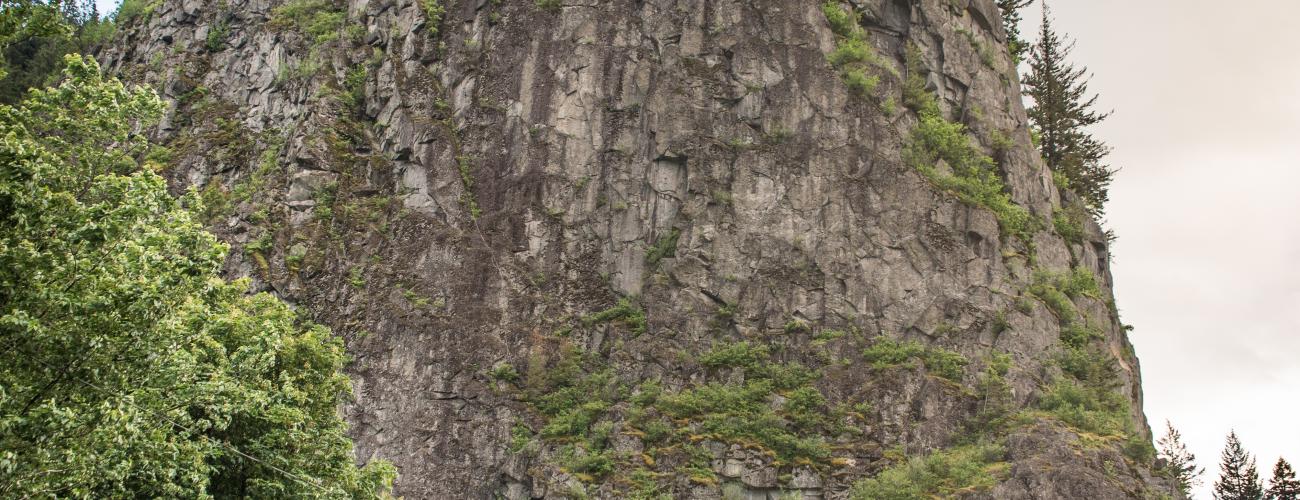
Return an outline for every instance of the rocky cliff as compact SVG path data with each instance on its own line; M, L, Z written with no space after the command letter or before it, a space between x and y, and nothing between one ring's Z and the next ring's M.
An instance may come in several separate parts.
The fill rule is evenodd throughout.
M1136 360L1111 298L1106 236L1035 154L998 9L991 0L857 0L825 4L807 0L253 0L239 3L155 0L126 20L100 60L123 79L155 86L171 106L154 136L172 149L166 172L178 193L193 188L214 231L235 246L227 271L290 301L347 339L357 394L346 412L361 461L384 457L401 470L395 492L408 498L872 498L892 488L904 498L933 495L979 498L1161 498L1173 495L1153 473Z

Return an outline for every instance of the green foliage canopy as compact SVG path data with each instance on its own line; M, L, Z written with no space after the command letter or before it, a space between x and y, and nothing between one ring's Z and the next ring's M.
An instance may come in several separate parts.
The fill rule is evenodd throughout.
M112 20L100 18L92 0L45 1L41 0L0 0L0 103L15 104L29 88L42 87L60 73L64 54L90 51L114 33L114 24Z
M350 380L339 372L346 360L340 341L325 328L300 319L286 304L266 294L248 295L246 282L224 282L218 274L228 248L203 229L187 207L167 193L164 180L138 161L151 147L137 132L157 118L163 103L151 92L102 78L95 62L68 55L63 85L33 92L17 107L0 107L0 497L167 497L202 498L377 497L385 495L395 474L391 465L377 461L358 469L337 407L350 392Z

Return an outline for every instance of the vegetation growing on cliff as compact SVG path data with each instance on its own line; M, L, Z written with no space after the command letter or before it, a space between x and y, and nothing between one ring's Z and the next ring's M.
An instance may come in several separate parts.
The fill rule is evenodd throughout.
M929 371L935 375L956 382L961 382L964 367L969 363L965 357L955 352L937 348L924 346L917 342L901 342L881 335L864 352L865 361L874 368L881 369L903 365L917 360Z
M995 170L996 166L992 159L976 149L962 124L950 122L938 115L923 115L904 152L905 160L939 188L954 194L965 203L986 208L996 215L1002 229L1006 234L1028 241L1036 226L1035 221L1026 209L1014 203Z
M860 433L851 423L866 417L848 406L832 403L814 384L818 372L798 363L776 361L769 345L745 341L719 343L695 356L693 362L706 370L704 378L680 388L664 387L659 380L631 381L619 377L610 365L611 355L584 352L565 344L548 356L534 355L517 387L540 420L535 434L548 446L541 448L527 446L533 439L531 430L517 439L516 450L543 454L579 479L590 483L631 485L624 493L633 496L663 490L662 479L676 475L699 484L715 484L719 481L711 466L712 454L699 447L701 442L719 442L756 450L778 467L811 467L820 469L832 466L832 448L826 437ZM610 434L621 434L638 439L642 453L631 455L612 450ZM507 371L497 366L493 373Z
M956 496L961 492L974 491L990 488L998 483L1009 466L1004 459L1005 452L1001 446L994 444L977 444L942 450L908 460L886 469L874 477L855 483L850 493L852 500L904 500L928 498L948 498Z
M116 14L116 20L123 22L129 22L141 18L146 18L152 15L155 10L161 5L162 0L122 0Z
M644 333L646 329L646 320L644 311L629 298L624 297L614 307L582 317L582 323L589 326L614 322L620 322L628 326L633 333L638 334Z
M1063 375L1046 386L1038 408L1076 430L1122 442L1126 454L1136 461L1147 462L1154 454L1154 447L1134 429L1129 399L1117 391L1116 360L1102 343L1107 337L1074 302L1080 299L1100 300L1101 292L1095 276L1085 268L1076 268L1067 273L1035 272L1027 293L1037 298L1057 317L1061 328L1060 340L1062 350L1055 359Z
M293 0L274 9L268 23L278 29L294 29L301 33L314 45L322 45L338 39L340 30L347 13L330 0Z
M440 26L445 12L445 8L440 0L421 0L421 6L425 13L428 30L431 36L436 37L440 30Z
M693 279L680 264L704 262L706 271L718 271L724 286L744 288L751 276L769 279L774 292L791 282L845 272L822 267L821 259L798 263L797 275L757 270L754 274L711 267L714 261L697 256L700 241L708 243L739 223L720 226L720 233L696 232L691 219L707 215L694 210L684 210L671 226L641 240L631 259L657 271L645 297L626 297L573 313L555 324L547 317L532 328L526 366L491 358L469 368L458 367L454 389L456 405L473 399L495 413L500 446L484 450L498 460L502 449L533 458L528 473L535 481L543 475L562 477L561 487L547 491L581 497L589 484L630 498L659 498L680 491L680 485L727 486L722 476L735 477L717 470L721 444L778 471L778 489L795 483L789 476L797 471L844 482L879 471L878 476L858 482L853 493L862 498L920 498L984 489L999 481L1007 470L1001 439L1018 401L1010 388L1011 357L991 353L982 374L969 367L980 360L920 342L902 342L883 335L870 340L861 330L873 322L871 304L842 318L844 330L822 329L830 311L791 311L787 306L768 303L773 309L739 311L742 300L749 307L749 297L706 290L702 309L674 309L656 303L667 297L654 287ZM446 309L445 295L430 293L425 282L418 293L410 280L394 284L380 259L424 251L413 243L433 232L449 239L437 241L432 248L452 248L470 240L483 244L482 253L497 250L499 228L518 222L505 215L514 205L504 204L491 191L517 179L502 177L500 158L476 149L485 122L474 116L475 106L453 113L448 102L462 98L438 80L445 68L462 64L445 46L428 52L423 71L409 71L408 46L398 51L400 36L376 42L376 47L348 47L339 37L365 32L346 25L347 13L336 3L322 0L278 1L265 28L287 32L284 40L305 40L312 54L295 67L286 67L281 83L290 77L322 77L305 115L320 120L301 124L313 130L306 137L274 129L255 135L241 125L241 115L248 110L231 105L223 117L186 116L186 106L207 100L208 89L200 87L178 99L178 118L210 122L215 128L213 140L185 142L189 124L179 125L181 140L174 143L179 157L206 155L211 164L235 165L214 175L203 194L208 222L248 223L243 256L253 265L253 273L278 287L277 252L285 260L283 267L310 287L304 276L329 276L331 289L344 297L335 302L360 306L362 314L346 313L351 321L370 321L371 304L383 304L385 291L401 299L400 308L373 310L399 323L397 316L435 309L446 310L433 328L456 328L458 337L476 335L460 323L481 318L466 315L460 303ZM364 235L393 244L386 220L376 215L382 209L394 211L409 199L403 198L409 180L382 177L384 172L398 171L395 164L367 163L367 157L388 156L396 164L391 136L372 123L359 124L382 96L366 94L386 81L389 69L380 68L383 57L390 57L398 77L426 87L432 107L413 127L445 128L445 134L420 135L421 144L451 142L449 156L427 155L419 151L400 161L403 169L438 157L436 168L448 169L443 179L461 186L460 200L470 219L479 219L475 190L480 189L492 213L470 228L443 216L417 229L425 236L400 235L407 241L324 270L312 260L320 261L329 246L345 247L348 227L365 227ZM382 466L357 472L335 463L348 444L334 432L340 424L323 410L337 406L345 381L336 373L341 360L336 339L267 296L229 299L241 308L239 340L255 346L222 345L223 352L242 352L272 366L277 374L290 372L285 364L302 361L297 356L281 363L279 339L309 337L304 358L322 382L301 391L283 387L280 380L249 372L266 398L298 402L310 396L311 414L304 417L331 426L324 438L293 425L300 414L282 405L274 407L291 415L259 423L274 431L280 425L294 428L293 434L275 434L264 450L291 440L307 439L326 448L330 465L343 471L320 472L307 466L286 470L310 479L301 486L337 479L348 494L368 496L383 489L389 474ZM920 118L903 152L907 162L936 187L995 214L1004 233L1028 241L1041 222L1011 200L996 164L973 137L979 121L968 121L969 126L947 120L936 97L928 89L916 47L909 47L903 98ZM1115 392L1097 392L1087 385L1110 366L1096 361L1110 361L1089 349L1100 334L1087 320L1073 321L1061 336L1068 349L1058 360L1064 377L1060 389L1048 386L1040 415L1072 423L1076 428L1110 432L1116 413L1106 405ZM908 459L900 446L885 453L885 463L873 448L896 437L862 392L898 387L861 386L919 382L924 391L945 390L941 404L956 403L941 411L952 413L954 427L964 436L925 436L948 441L950 447L926 451ZM892 87L899 77L892 59L881 57L858 18L858 13L842 2L823 3L821 12L836 34L834 51L826 56L844 82L857 96L873 96L883 80ZM561 272L554 261L536 260L541 269L530 268L525 276L534 312L573 311L568 309L610 286L609 274L599 280L604 285L577 281L566 277L589 272L581 265ZM288 222L278 184L295 171L288 167L303 148L324 152L317 172L339 173L338 179L312 185L296 209L304 211L302 222ZM1062 317L1077 317L1073 300L1096 290L1095 278L1088 276L1044 276L1039 294ZM527 302L511 299L511 309L500 317L511 331L492 340L504 348L518 348L520 323L543 315L515 308ZM764 125L764 145L802 144L804 129ZM669 329L661 316L647 318L647 314L667 310L708 316L705 332L680 327L692 318L685 317ZM207 51L226 50L232 27L222 23L208 25ZM593 222L547 203L548 224L574 230L575 222ZM470 92L480 105L512 101L510 93L488 84ZM436 36L446 2L421 0L426 27ZM958 336L980 330L963 321L961 331L944 318L934 333L944 337L946 345L963 341ZM258 476L253 493L310 496ZM479 52L476 65L465 66L467 81L490 82L474 72L491 72L495 61ZM559 1L537 0L536 7L552 12L542 17L559 18L588 7L565 7ZM733 207L731 191L713 191L714 204L743 209L752 195L739 191ZM1063 235L1081 233L1082 226L1062 209L1056 228ZM975 33L964 33L987 65L994 54ZM880 106L895 123L912 123L912 117L894 115L892 96ZM358 195L364 189L401 183L393 194ZM146 18L156 2L132 2L132 8ZM993 151L1012 149L1012 141L994 134ZM226 284L210 286L238 298L243 290ZM1011 328L1004 313L993 328L998 334ZM345 56L356 65L336 71L329 69ZM479 312L494 311L499 301L483 300ZM200 317L220 325L223 311ZM485 297L496 292L490 283L474 293ZM204 239L198 250L224 248ZM544 124L529 125L529 136L538 136ZM754 143L738 140L730 145L738 151ZM438 193L439 210L454 208ZM653 336L635 350L624 345ZM405 10L417 23L422 13L416 9ZM420 111L419 98L402 105ZM234 25L237 34L260 28ZM827 298L837 293L808 285ZM463 34L460 28L443 34L451 39ZM507 258L500 262L508 277L512 271ZM205 143L220 143L222 148L204 151ZM591 179L590 174L577 183L580 192ZM189 209L205 209L201 203L187 201ZM471 41L491 40L491 31ZM551 337L539 332L560 326ZM608 189L599 179L591 188ZM507 104L491 104L504 114ZM464 398L466 385L477 392ZM359 63L373 53L369 67ZM212 298L212 309L226 303ZM162 54L156 54L155 66L161 67ZM720 260L733 258L722 253L712 257ZM476 467L500 467L501 461ZM487 390L477 391L474 384L483 383ZM621 198L615 210L627 209ZM448 252L446 259L465 258ZM907 402L888 403L901 409ZM548 147L542 140L530 147ZM492 27L477 22L474 29ZM447 358L455 365L459 354Z
M915 47L908 47L908 73L904 88L904 102L918 114L920 121L905 146L903 154L904 160L939 188L954 194L965 203L986 208L996 216L1004 233L1028 242L1039 224L1025 208L1014 203L999 176L993 159L978 149L962 124L951 122L943 117L935 97L925 89L919 52Z
M340 372L346 359L340 341L325 328L302 319L285 304L267 294L246 295L247 282L227 283L218 276L227 248L202 228L190 211L198 198L187 197L190 208L168 195L163 179L137 160L152 148L132 131L155 120L163 105L150 91L126 89L119 81L102 79L97 64L70 55L65 80L58 88L35 91L16 108L0 105L0 152L6 173L0 179L0 321L0 386L0 463L7 480L0 484L0 495L88 497L148 496L379 497L387 492L395 471L382 461L358 469L337 407L350 392L349 379Z
M857 94L864 97L872 96L880 82L880 72L897 75L897 70L877 53L860 24L860 15L852 6L846 9L840 2L833 0L822 4L822 11L836 36L836 49L826 56L831 65L837 69L846 85Z

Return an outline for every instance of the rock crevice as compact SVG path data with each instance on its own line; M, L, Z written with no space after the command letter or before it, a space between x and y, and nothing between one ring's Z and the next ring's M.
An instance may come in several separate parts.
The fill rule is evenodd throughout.
M1090 220L1070 240L1053 230L1052 217L1079 201L1057 187L1032 146L997 6L990 0L856 0L827 4L809 1L654 0L582 1L253 0L233 9L195 1L162 0L150 15L125 22L100 60L128 81L154 85L171 105L155 139L173 148L172 187L200 191L213 229L236 247L226 269L282 296L347 340L357 397L345 410L361 461L381 457L399 466L396 493L409 498L560 498L565 496L711 498L849 498L855 484L905 463L978 440L995 441L1004 453L988 467L993 483L961 493L970 498L1128 498L1169 492L1137 445L1150 437L1143 413L1137 361L1112 306L1106 235ZM919 77L947 120L962 124L975 150L990 157L1010 199L1036 220L1030 239L1008 235L990 210L966 203L916 170L904 152L921 118L902 104L910 76ZM1069 329L1086 327L1091 336L1077 352L1100 352L1115 367L1108 387L1123 403L1124 430L1099 437L1051 409L1053 381L1068 380ZM858 92L828 59L842 41L827 20L826 4L854 15L876 58L869 93ZM1071 273L1092 275L1099 287L1068 294L1069 311L1055 305L1034 280ZM736 401L728 408L698 410L712 392ZM873 362L869 355L895 343L902 360ZM919 53L923 74L910 75L907 52ZM707 355L725 347L740 358L715 361ZM988 392L993 380L1006 384L1005 397ZM585 402L558 401L567 393L584 394ZM995 402L1004 420L985 421ZM433 23L428 5L446 8Z

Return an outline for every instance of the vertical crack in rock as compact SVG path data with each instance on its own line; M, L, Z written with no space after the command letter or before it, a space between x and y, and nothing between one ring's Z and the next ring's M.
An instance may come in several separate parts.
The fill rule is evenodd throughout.
M993 0L788 0L442 1L446 14L431 24L424 0L257 0L234 7L192 1L161 0L151 14L125 23L99 59L129 82L154 85L170 104L155 138L175 152L167 174L176 192L193 187L209 202L208 224L235 248L225 271L276 293L347 340L356 399L344 409L360 460L387 458L400 469L395 493L408 498L845 498L870 494L870 478L903 472L907 460L976 463L984 479L955 491L927 490L928 495L1008 499L1160 497L1171 485L1152 473L1137 360L1113 305L1106 235L1089 219L1068 239L1054 230L1052 216L1080 202L1055 186L1033 147L997 8ZM1030 220L1023 231L1009 230L1005 214L961 196L959 159L918 146L935 130L959 130L969 157L987 157L1009 205ZM938 121L925 122L908 97L933 100ZM315 5L301 18L286 18L278 8L289 3ZM219 22L227 38L216 51L205 40Z

